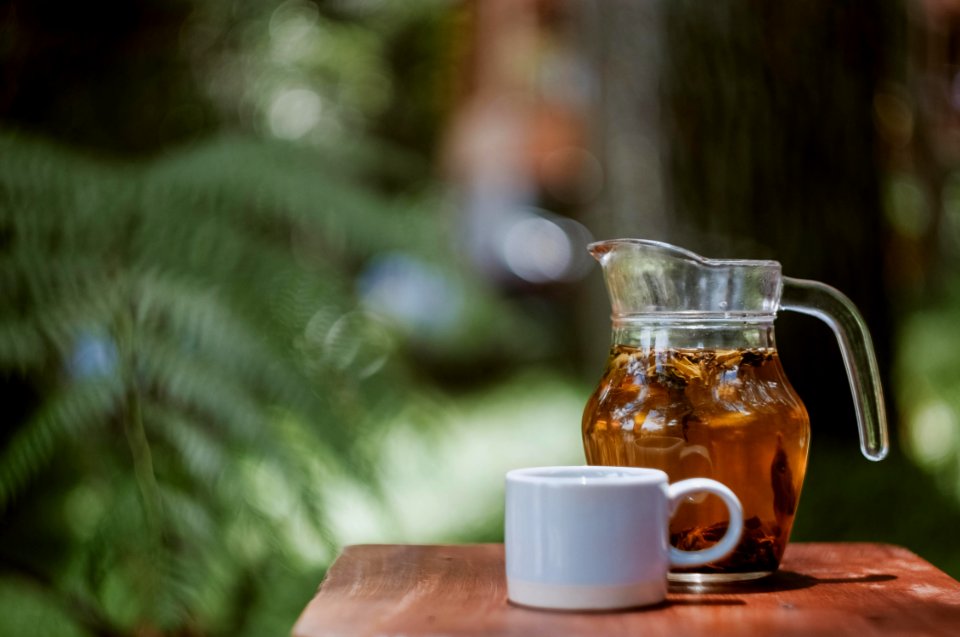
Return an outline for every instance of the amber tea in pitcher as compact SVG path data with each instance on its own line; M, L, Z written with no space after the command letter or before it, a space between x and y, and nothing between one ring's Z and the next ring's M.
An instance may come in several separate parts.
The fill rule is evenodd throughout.
M681 349L642 349L617 344L611 351L604 377L585 410L583 438L589 464L650 467L664 470L673 481L698 476L711 477L729 486L739 497L744 509L746 528L739 548L722 562L698 569L703 572L768 573L776 570L789 536L806 464L809 423L806 411L786 381L774 348L709 350ZM726 526L724 505L711 499L682 505L673 518L669 532L672 544L684 550L704 549L722 536Z
M666 244L637 240L617 240L591 244L591 251L602 264L613 308L613 344L602 379L585 407L581 432L589 464L650 467L664 470L673 481L702 475L729 485L742 502L745 528L737 549L725 559L706 566L671 573L671 580L701 582L751 579L771 574L779 566L794 519L806 467L810 430L808 413L784 374L776 349L773 326L776 310L782 307L812 314L830 322L844 350L861 429L862 450L867 457L880 460L887 451L886 424L876 365L868 333L853 304L837 291L820 283L783 278L775 261L711 260ZM671 520L670 543L686 551L707 548L723 535L727 526L724 505L710 497L685 501Z

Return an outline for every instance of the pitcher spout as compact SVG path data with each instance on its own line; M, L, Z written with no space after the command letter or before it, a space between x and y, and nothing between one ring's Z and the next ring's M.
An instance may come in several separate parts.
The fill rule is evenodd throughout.
M618 240L606 240L604 241L599 241L591 243L586 248L594 259L596 259L602 266L604 257L609 254Z

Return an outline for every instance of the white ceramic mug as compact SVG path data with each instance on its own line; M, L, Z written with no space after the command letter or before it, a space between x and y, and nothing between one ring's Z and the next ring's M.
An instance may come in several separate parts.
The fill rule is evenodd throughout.
M506 473L505 545L508 598L515 603L532 607L575 610L603 610L655 604L665 599L669 566L690 567L717 561L730 553L739 541L743 527L742 508L735 494L720 482L699 477L669 484L667 474L657 469L593 466L571 466L518 469ZM682 500L691 493L709 493L719 496L727 506L730 520L727 532L716 545L700 551L682 551L668 545L668 520Z

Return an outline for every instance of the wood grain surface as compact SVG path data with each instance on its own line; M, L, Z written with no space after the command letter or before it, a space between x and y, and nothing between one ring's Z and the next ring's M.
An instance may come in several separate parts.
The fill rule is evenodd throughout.
M829 636L916 635L960 636L960 584L908 550L892 545L814 543L789 545L780 571L766 580L699 590L672 589L665 604L630 611L585 613L540 611L513 606L507 602L502 544L445 546L367 545L347 547L331 568L317 595L307 606L293 629L293 637L491 635L542 636L689 636L766 635Z

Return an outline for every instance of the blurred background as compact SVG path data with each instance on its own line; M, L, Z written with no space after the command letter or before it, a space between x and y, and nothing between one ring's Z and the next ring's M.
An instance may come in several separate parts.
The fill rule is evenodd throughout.
M827 326L800 315L782 314L776 326L783 365L811 414L814 445L793 539L902 543L955 577L960 574L960 285L960 3L944 0L787 3L595 0L149 0L78 3L61 0L3 0L0 9L0 373L5 415L0 433L0 634L44 636L265 635L287 633L340 547L347 543L500 541L503 471L521 465L581 463L580 414L600 375L609 344L608 303L598 271L583 248L591 239L630 236L667 240L712 257L777 258L788 275L826 281L851 295L871 326L886 384L894 438L891 456L876 465L860 457L852 404L837 347Z

